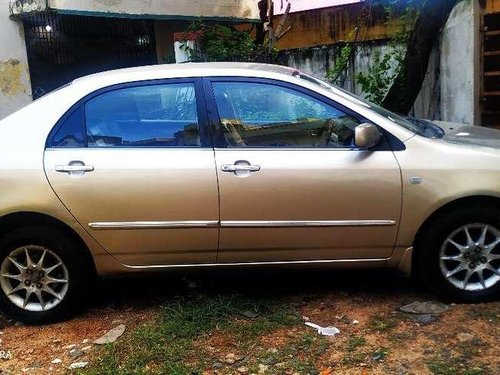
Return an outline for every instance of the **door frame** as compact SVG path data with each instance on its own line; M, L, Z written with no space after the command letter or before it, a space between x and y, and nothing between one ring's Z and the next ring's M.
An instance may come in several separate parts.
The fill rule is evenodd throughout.
M205 229L216 231L216 244L213 251L213 260L208 261L211 263L216 261L218 246L218 238L220 230L220 214L218 196L218 187L216 173L214 177L214 193L216 197L214 201L214 212L218 212L216 220L208 220L196 221L189 220L175 221L138 221L110 222L83 222L71 211L55 189L47 173L45 162L47 152L77 151L82 150L86 152L99 151L115 151L126 152L134 149L139 152L148 150L152 152L166 150L202 150L212 156L212 166L215 162L213 155L213 147L207 124L208 119L201 77L186 77L184 78L168 78L128 82L110 85L96 90L82 97L72 105L66 111L53 126L46 139L43 160L44 168L48 184L54 191L60 202L64 205L75 221L79 223L85 232L93 238L107 253L112 255L126 267L131 268L143 269L159 267L176 267L178 264L139 265L125 264L105 247L92 230L105 230L110 231L114 229L129 230L165 230L169 229L181 231L188 229L200 230ZM195 95L200 136L200 145L175 147L162 146L122 147L88 147L85 107L87 102L103 94L127 88L179 84L183 83L193 84L195 91ZM52 145L55 136L64 124L66 120L79 109L81 113L80 124L84 140L83 145L78 147L58 147ZM206 263L191 263L182 260L179 264L192 264L195 267Z
M207 106L207 112L209 119L210 131L214 140L214 148L215 152L243 151L248 153L265 151L270 152L309 152L322 151L337 152L346 151L355 153L364 152L376 152L390 153L397 166L397 161L394 155L394 151L404 150L405 146L402 142L375 122L383 135L381 143L372 149L364 150L356 147L334 148L294 147L236 147L227 145L225 139L218 111L217 103L212 84L216 82L226 82L259 83L286 88L305 95L338 109L360 121L360 123L367 122L374 123L364 116L326 96L298 84L274 79L238 76L236 77L209 77L203 78L203 85ZM311 228L315 230L332 227L356 227L399 226L399 220L351 220L295 221L231 221L220 215L220 234L218 260L221 264L237 263L260 264L275 264L279 263L290 264L297 262L313 263L322 262L326 263L347 262L362 262L367 258L339 259L284 260L268 259L263 259L259 261L247 259L220 259L223 251L221 243L224 230L240 230L277 228L282 230L293 228ZM393 254L397 236L397 232L391 245ZM219 195L221 196L221 180L219 176ZM221 174L216 159L217 175ZM220 210L222 210L222 198L219 199ZM377 262L388 257L372 259ZM401 218L401 210L397 216ZM400 178L400 172L398 168L398 175Z
M127 88L153 86L165 84L175 84L190 83L194 84L200 135L200 146L187 146L184 148L213 148L211 132L209 131L206 100L201 77L187 77L185 78L170 78L138 81L115 84L101 88L86 95L73 104L56 123L50 131L45 144L45 149L56 149L60 147L52 147L53 138L68 117L72 115L76 110L81 109L81 118L82 133L84 136L84 144L83 148L89 148L86 129L85 104L92 99L105 93ZM141 148L167 148L159 146L143 147Z
M395 151L404 150L405 146L401 141L378 124L370 120L349 108L325 96L314 91L299 85L276 79L239 76L214 76L201 78L202 81L208 119L208 128L213 144L214 149L240 148L228 146L225 140L218 111L212 83L217 82L227 82L256 83L272 85L289 89L304 94L335 108L357 119L362 123L374 123L382 134L382 141L376 146L368 151ZM295 149L299 150L312 149L309 147L288 147L282 149L291 150ZM280 150L280 148L274 148L266 147L265 150ZM263 148L245 148L248 150L257 150ZM351 148L354 150L361 150L357 148Z

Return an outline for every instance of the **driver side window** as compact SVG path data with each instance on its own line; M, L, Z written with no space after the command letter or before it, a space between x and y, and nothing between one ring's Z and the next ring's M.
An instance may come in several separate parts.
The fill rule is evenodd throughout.
M262 147L321 148L349 148L354 147L354 128L360 124L359 120L334 107L298 91L272 84L247 82L214 82L213 87L219 115L220 122L227 145L231 147Z

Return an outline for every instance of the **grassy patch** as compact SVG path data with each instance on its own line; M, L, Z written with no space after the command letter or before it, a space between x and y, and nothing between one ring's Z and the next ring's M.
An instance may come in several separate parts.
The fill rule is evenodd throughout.
M490 373L484 368L479 366L465 367L459 363L456 359L451 359L447 361L438 358L434 358L434 359L426 363L427 367L432 374L437 375L481 375Z
M351 353L346 355L342 360L342 364L345 366L356 366L364 362L367 358L367 357L366 353L360 352L362 353Z
M435 375L477 375L490 374L488 367L476 361L474 357L480 352L477 349L474 342L469 342L457 346L453 352L446 350L441 351L441 352L429 361L426 364L429 370Z
M351 352L355 351L366 344L366 341L364 337L360 336L353 336L348 339L348 340L346 344L345 350L349 352Z
M384 361L387 357L389 353L389 349L384 347L382 347L375 351L372 355L372 361L379 362L380 362Z
M389 318L379 315L375 316L372 316L368 324L369 328L374 331L377 331L381 332L388 331L393 328L397 326L398 323L396 319L392 318Z
M350 336L345 345L345 350L347 353L342 360L343 365L348 366L355 366L365 361L367 357L367 352L360 352L359 350L366 345L366 341L364 337L358 336Z
M99 361L93 366L80 372L84 374L143 374L166 373L174 375L190 374L194 372L200 372L205 366L203 355L197 354L194 342L215 331L229 333L245 344L251 342L255 337L280 327L294 325L301 321L300 316L287 304L281 301L267 298L262 300L244 298L236 296L226 296L222 297L203 297L183 298L165 303L162 307L157 322L138 328L125 339L107 347L101 352ZM253 312L255 319L245 318L249 311Z
M317 373L314 360L321 356L328 348L328 342L326 338L315 333L308 332L299 335L288 342L282 347L271 352L261 353L257 353L251 358L250 369L250 373L257 373L259 368L259 364L264 364L269 365L269 369L268 373L295 373L306 374Z
M472 307L468 314L469 317L475 319L480 319L485 320L491 323L497 324L500 323L500 307L493 305L480 305Z

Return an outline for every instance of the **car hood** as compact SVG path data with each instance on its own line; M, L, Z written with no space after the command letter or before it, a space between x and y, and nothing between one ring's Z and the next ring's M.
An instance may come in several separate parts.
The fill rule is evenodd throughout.
M452 123L435 121L435 123L443 129L445 133L443 140L452 143L464 145L477 146L500 149L500 130L478 126L474 126Z

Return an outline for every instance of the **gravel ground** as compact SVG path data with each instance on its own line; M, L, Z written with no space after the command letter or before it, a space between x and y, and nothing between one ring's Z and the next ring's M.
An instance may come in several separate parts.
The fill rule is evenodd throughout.
M432 301L436 297L412 282L388 271L331 271L237 270L233 271L195 273L100 281L94 289L86 311L66 322L43 326L26 326L0 317L0 374L32 374L84 372L89 373L124 373L287 374L500 374L500 350L497 345L500 329L500 302L472 305L448 305L449 310L439 315L414 315L398 312L399 308L414 301ZM179 348L177 361L183 365L182 370L165 369L166 358L157 355L158 338L146 337L140 333L144 327L168 330L171 313L168 307L177 300L197 309L198 304L245 304L247 300L256 301L256 309L239 315L238 307L221 315L211 315L199 335L184 337L190 348ZM126 331L116 342L105 347L93 344L94 340L121 323L125 325ZM322 326L336 326L341 333L334 337L321 336L303 323L307 320ZM151 357L145 365L131 359L139 349ZM68 370L70 364L88 362L83 370ZM186 314L182 311L176 315L175 324L185 324ZM296 320L280 317L280 309L294 315ZM249 329L251 334L244 338L237 332ZM160 344L168 348L169 341Z

